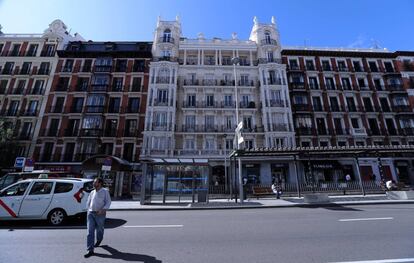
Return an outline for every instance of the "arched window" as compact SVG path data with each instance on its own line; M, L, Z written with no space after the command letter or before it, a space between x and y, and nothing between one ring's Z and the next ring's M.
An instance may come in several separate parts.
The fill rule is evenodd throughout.
M172 38L171 37L171 30L169 29L165 29L163 35L163 42L171 42Z
M264 36L265 34L265 40L266 44L271 44L271 35L269 31L265 31Z

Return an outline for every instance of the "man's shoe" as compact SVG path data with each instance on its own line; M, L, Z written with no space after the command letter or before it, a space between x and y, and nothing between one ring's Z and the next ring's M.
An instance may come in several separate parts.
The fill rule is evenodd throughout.
M97 241L94 246L95 247L99 247L102 241L102 240L98 241Z
M87 251L89 252L85 254L84 257L87 258L92 257L90 256L94 255L94 251L93 250L89 250L91 251Z

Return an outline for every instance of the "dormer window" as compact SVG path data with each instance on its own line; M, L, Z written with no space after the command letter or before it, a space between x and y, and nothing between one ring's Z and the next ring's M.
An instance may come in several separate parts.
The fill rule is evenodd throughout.
M162 42L172 42L171 31L170 29L165 29L163 34L163 38Z

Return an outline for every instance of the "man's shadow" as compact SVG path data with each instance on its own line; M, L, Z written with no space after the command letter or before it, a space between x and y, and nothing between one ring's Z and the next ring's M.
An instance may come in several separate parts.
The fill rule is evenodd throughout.
M120 259L126 261L142 262L147 263L162 263L162 261L158 260L154 257L146 255L138 254L127 253L121 252L107 245L106 245L99 246L104 249L110 253L110 255L106 254L96 253L94 253L94 257L95 256L103 258Z

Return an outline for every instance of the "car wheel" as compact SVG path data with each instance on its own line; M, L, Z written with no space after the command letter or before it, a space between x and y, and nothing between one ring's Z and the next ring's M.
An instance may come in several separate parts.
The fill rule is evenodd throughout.
M66 218L66 214L65 214L64 210L60 209L56 209L52 211L51 211L49 215L48 220L50 224L55 226L60 225L64 222Z

